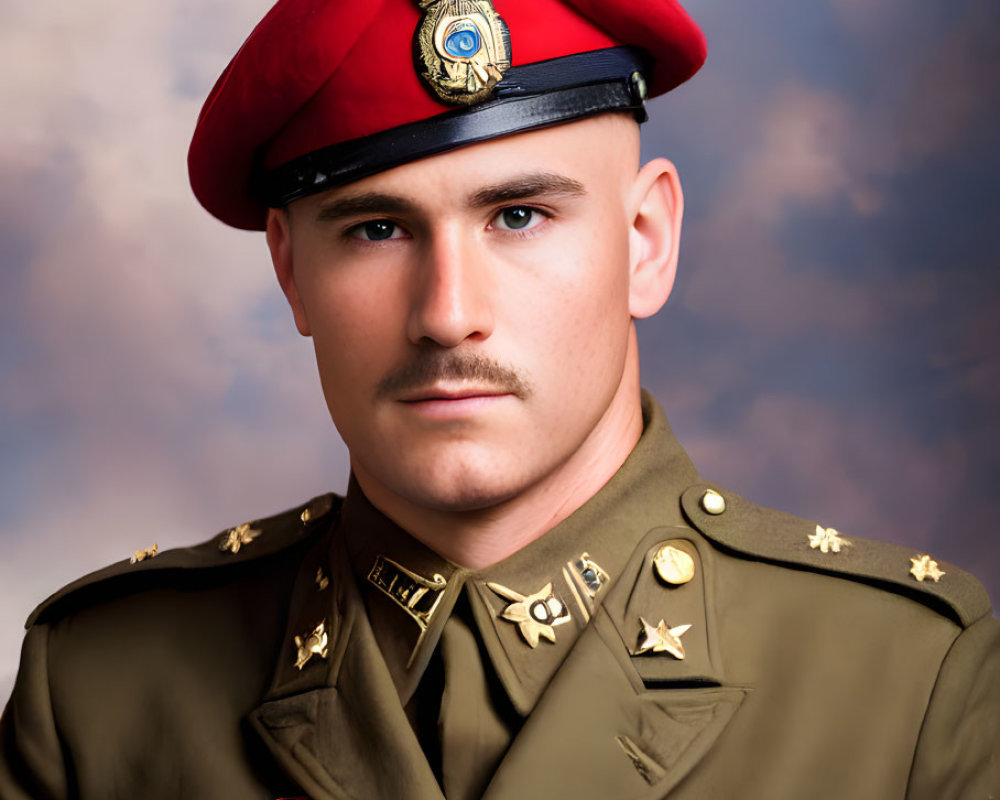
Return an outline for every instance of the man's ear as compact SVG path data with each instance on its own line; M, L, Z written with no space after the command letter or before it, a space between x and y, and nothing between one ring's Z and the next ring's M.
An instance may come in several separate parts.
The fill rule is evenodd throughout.
M629 308L632 318L644 318L655 314L665 303L673 287L677 267L683 207L683 196L676 168L668 159L659 158L645 164L636 175L630 198L631 225L630 230L630 275Z
M292 255L289 214L285 209L268 209L266 228L266 239L277 278L280 285L292 310L296 326L301 335L310 336L311 332L305 310L301 300L295 280Z

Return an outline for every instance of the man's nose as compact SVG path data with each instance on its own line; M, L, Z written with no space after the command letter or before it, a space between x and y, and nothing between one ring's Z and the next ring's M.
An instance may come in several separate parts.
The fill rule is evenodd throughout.
M443 347L454 347L469 339L486 339L492 334L494 325L493 299L495 295L492 276L487 261L474 236L455 230L437 232L429 238L414 272L407 333L413 343L435 343Z

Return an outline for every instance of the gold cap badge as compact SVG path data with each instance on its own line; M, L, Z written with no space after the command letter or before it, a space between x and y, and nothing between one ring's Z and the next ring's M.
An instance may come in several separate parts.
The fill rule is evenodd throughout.
M452 104L469 105L486 100L511 64L510 32L507 25L495 10L490 0L417 0L425 13L416 32L415 48L423 79L441 100Z

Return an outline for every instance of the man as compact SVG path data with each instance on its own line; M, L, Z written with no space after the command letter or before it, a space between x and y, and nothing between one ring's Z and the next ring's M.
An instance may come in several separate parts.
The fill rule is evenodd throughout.
M953 565L762 508L701 479L672 436L660 409L640 389L634 320L657 312L673 287L683 203L676 171L662 158L638 166L638 125L646 93L661 94L692 75L705 57L701 33L676 3L444 0L362 3L281 0L238 53L206 102L189 156L194 191L212 214L237 227L263 230L299 332L312 337L330 413L351 453L352 479L346 498L320 497L275 517L239 524L198 547L161 553L152 548L61 590L32 614L17 684L0 729L0 798L574 798L985 798L1000 792L997 715L1000 710L1000 630L981 586Z

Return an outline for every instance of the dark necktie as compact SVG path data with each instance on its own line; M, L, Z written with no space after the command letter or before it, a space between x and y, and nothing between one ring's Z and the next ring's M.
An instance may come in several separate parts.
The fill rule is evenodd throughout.
M463 594L445 625L436 651L417 692L418 718L417 734L432 766L438 775L447 800L472 800L481 797L508 747L518 723L517 717L478 643L467 600ZM430 724L436 715L436 727Z

